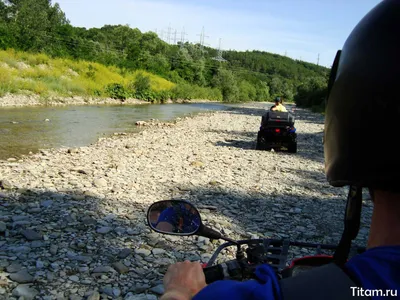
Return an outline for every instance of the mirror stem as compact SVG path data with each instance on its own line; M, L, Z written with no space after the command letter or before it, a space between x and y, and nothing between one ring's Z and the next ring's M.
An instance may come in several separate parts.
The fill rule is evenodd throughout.
M222 236L221 235L221 239L222 239L226 241L230 242L239 246L238 242L232 239Z

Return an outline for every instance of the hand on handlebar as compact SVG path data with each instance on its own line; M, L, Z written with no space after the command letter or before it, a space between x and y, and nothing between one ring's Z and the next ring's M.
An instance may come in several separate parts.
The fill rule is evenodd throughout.
M195 295L202 289L207 286L201 264L197 262L193 262L185 261L170 265L165 275L163 280L165 291L164 295L161 298L161 300L176 299L182 300L191 299Z

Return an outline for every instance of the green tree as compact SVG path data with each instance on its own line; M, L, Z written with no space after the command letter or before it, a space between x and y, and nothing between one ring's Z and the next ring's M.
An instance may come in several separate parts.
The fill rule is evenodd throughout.
M50 24L47 13L49 8L47 0L24 0L19 3L15 16L15 22L18 32L17 38L19 46L22 50L32 50L36 51L42 49L46 45L49 40L47 30Z
M240 92L237 83L237 81L232 71L223 69L219 69L219 70L213 81L213 86L218 88L222 91L223 101L230 102L234 102L239 100Z
M310 77L303 83L297 88L297 92L294 98L295 101L298 106L307 107L319 106L323 105L327 92L327 82L324 78L316 77Z
M269 82L270 92L272 97L281 96L283 91L283 83L280 77L278 76L273 76L271 81Z
M144 73L138 73L133 83L132 87L135 91L136 96L141 99L142 97L143 99L143 95L149 92L151 87L151 82L149 76L142 74Z
M239 93L239 100L242 101L252 101L256 100L257 92L256 87L249 82L245 80L242 80L240 83L239 88L240 92Z
M270 98L269 87L267 83L265 82L260 81L256 86L256 101L268 101Z

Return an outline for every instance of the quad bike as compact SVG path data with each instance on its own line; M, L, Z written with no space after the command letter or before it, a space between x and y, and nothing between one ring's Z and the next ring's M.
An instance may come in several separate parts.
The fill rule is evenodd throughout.
M349 194L349 204L345 219L345 228L340 245L328 245L272 239L254 239L235 241L206 226L201 222L200 213L191 203L181 200L166 200L153 203L147 213L147 222L152 230L164 234L184 236L195 235L207 237L211 239L222 239L228 242L219 246L207 263L203 265L203 269L207 284L220 280L230 279L240 281L256 279L256 270L258 266L267 264L272 267L280 281L300 277L300 284L302 279L302 274L311 274L312 280L321 281L316 283L320 288L322 295L315 294L311 299L346 299L341 295L325 295L334 282L341 282L345 288L340 292L347 293L351 290L348 286L358 286L352 282L348 278L335 263L345 263L350 255L361 253L365 251L365 247L352 246L351 242L358 233L359 225L357 218L361 208L359 204L360 200ZM157 225L162 222L157 219L166 210L173 213L170 207L182 207L182 203L188 209L184 222L172 221L168 230ZM315 249L315 255L292 260L288 266L288 256L292 247ZM237 247L236 259L224 261L216 264L217 258L221 251L228 247ZM295 289L293 293L295 299L304 299L299 297L298 281L294 283ZM289 282L284 289L287 294L291 292L293 284ZM309 293L309 289L305 289L305 295ZM179 218L168 218L173 221ZM332 256L329 252L335 252Z
M297 137L296 130L294 126L295 119L293 115L288 112L281 112L269 111L264 115L263 114L261 124L257 138L256 150L279 150L283 147L287 148L287 151L291 153L297 153Z

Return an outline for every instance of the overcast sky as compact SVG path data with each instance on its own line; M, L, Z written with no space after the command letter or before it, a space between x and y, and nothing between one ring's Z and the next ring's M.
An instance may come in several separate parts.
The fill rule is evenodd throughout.
M186 33L185 39L191 42L199 42L203 26L205 31L205 43L214 48L218 48L221 37L222 49L249 50L261 50L288 56L294 58L317 63L319 54L319 64L330 67L334 58L336 51L341 48L348 35L361 18L380 1L376 0L231 0L96 0L59 0L58 2L73 26L90 28L121 24L140 29L142 32L155 31L166 40L169 26L171 29L170 42L173 43L175 30L177 31L177 40L181 40L181 33L184 29Z

